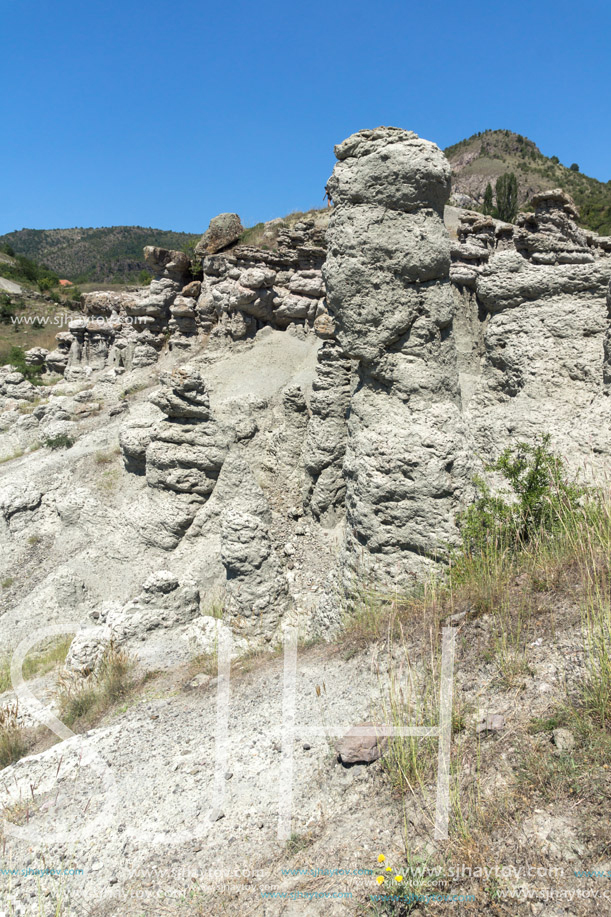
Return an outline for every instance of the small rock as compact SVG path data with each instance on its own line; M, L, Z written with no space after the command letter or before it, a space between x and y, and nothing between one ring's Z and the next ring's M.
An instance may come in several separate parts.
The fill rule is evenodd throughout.
M110 408L109 415L114 416L121 414L127 411L129 406L127 402L124 401L117 404Z
M388 727L378 727L372 723L363 723L351 728L342 739L336 743L336 749L342 764L369 764L380 758L387 740Z
M210 813L209 820L213 823L220 820L224 818L225 816L224 812L218 808L214 808Z
M571 753L575 746L575 740L573 735L568 729L562 728L553 729L552 737L552 741L554 745L554 753L557 755L562 755Z
M188 684L188 688L195 689L205 687L209 684L212 679L211 675L200 673L193 678Z
M487 733L493 733L501 731L505 725L505 720L503 716L499 714L492 714L485 717L481 722L477 724L476 731L478 734Z

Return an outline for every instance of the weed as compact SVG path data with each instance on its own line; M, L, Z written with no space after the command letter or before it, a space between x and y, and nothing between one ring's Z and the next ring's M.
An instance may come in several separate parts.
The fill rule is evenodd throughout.
M41 443L47 448L54 450L71 448L75 444L75 439L67 434L59 434L52 437L46 437Z
M27 746L19 720L18 705L16 701L0 709L0 770L17 761L27 753Z
M106 465L112 463L114 458L113 453L100 451L96 453L94 461L98 465Z
M135 680L132 673L134 662L131 656L111 642L94 672L85 678L62 674L58 680L60 713L62 719L69 727L86 718L98 718L116 703L128 695L135 685Z
M3 589L7 589L11 587L14 581L14 577L8 577L3 580L1 584Z
M286 844L286 851L289 856L293 856L308 848L313 842L313 837L309 834L300 834L296 832L292 832Z
M372 871L372 878L377 890L370 895L371 909L376 916L389 915L393 917L401 917L410 913L420 906L422 901L433 883L433 873L429 868L425 858L412 854L408 851L404 863L390 865L383 854L379 854L376 871Z

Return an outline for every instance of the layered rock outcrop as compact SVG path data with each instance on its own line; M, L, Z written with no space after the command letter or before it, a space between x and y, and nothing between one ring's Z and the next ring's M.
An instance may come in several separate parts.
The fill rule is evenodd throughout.
M82 299L82 310L57 337L57 349L42 354L42 361L49 372L65 374L67 379L76 380L92 370L111 367L120 372L142 368L156 363L164 346L173 351L185 351L212 338L212 344L218 345L251 338L263 327L316 334L324 339L332 336L333 329L325 305L325 292L321 270L326 254L324 231L312 220L303 221L290 228L281 221L262 248L234 244L244 230L237 215L227 214L220 217L236 217L231 233L225 224L216 228L215 219L197 247L193 262L185 253L148 246L144 251L145 261L154 276L148 287L121 292L102 291L85 294Z
M164 413L166 418L154 424L127 421L121 430L120 441L126 467L129 471L145 474L149 486L181 494L186 494L205 499L211 494L229 447L234 438L232 430L212 417L206 384L198 369L187 364L160 375L161 388L151 395L150 401Z
M304 495L303 501L305 509L324 525L333 525L343 517L346 486L343 471L347 434L347 418L353 385L356 381L356 366L335 341L326 341L319 351L317 370L313 382L309 405L310 415L304 447L303 461L305 474Z
M211 220L208 228L195 248L196 255L203 256L217 253L238 240L244 230L239 215L234 213L222 213Z
M576 467L596 474L606 467L611 455L610 406L605 395L605 345L609 332L608 292L611 275L611 240L577 227L577 211L571 197L557 188L533 197L533 212L519 214L515 226L470 212L461 213L457 242L453 244L451 274L455 287L463 407L475 450L487 453L492 445L495 452L521 439L531 440L539 434L550 433L555 447Z

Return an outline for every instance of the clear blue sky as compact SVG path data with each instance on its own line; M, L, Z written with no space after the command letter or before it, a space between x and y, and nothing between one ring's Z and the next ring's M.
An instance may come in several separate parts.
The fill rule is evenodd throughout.
M510 128L533 139L543 151L604 181L611 179L611 1L469 0L287 0L198 0L0 0L1 59L0 234L16 229L127 224L200 232L219 211L238 211L246 225L322 204L324 185L334 163L333 145L360 128L390 124L412 129L443 147L485 128Z

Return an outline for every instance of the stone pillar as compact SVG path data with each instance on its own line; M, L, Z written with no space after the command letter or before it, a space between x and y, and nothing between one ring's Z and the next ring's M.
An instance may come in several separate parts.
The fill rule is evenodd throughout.
M449 281L450 241L443 222L443 208L450 191L450 166L438 147L413 133L395 128L383 127L354 134L334 149L338 160L328 186L334 205L327 237L328 253L324 270L328 308L337 325L336 338L346 356L358 361L358 384L351 400L345 463L347 527L346 567L384 585L407 585L443 556L457 536L455 516L469 472L452 329L454 302Z

